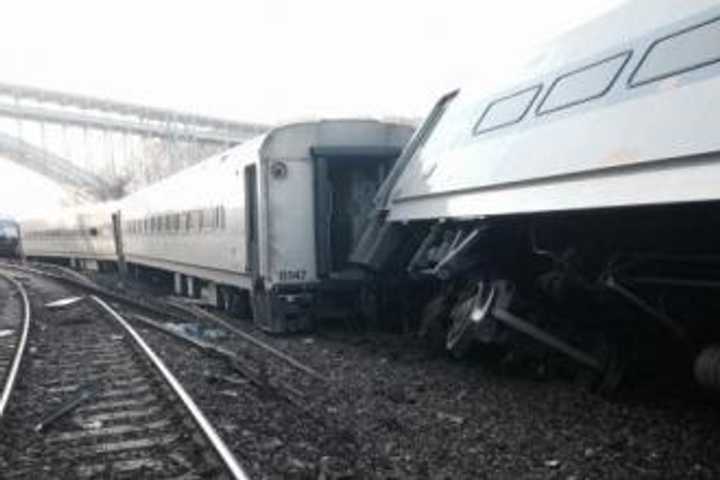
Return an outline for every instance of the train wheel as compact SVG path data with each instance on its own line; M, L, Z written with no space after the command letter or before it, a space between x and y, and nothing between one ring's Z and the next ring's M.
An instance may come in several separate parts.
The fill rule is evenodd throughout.
M467 353L474 342L480 325L487 324L491 308L496 296L495 284L483 281L472 284L462 292L458 301L450 314L451 324L447 334L446 347L454 357L461 358Z

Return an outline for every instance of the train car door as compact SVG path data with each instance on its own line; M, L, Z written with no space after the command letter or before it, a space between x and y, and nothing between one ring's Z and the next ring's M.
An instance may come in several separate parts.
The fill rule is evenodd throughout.
M245 219L246 265L246 271L252 275L254 284L259 276L259 251L258 228L258 199L257 176L257 170L256 165L250 165L245 168Z

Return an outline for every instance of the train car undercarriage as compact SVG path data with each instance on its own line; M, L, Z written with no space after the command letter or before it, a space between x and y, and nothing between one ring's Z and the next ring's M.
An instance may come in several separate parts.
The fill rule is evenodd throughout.
M714 319L720 312L716 294L720 284L720 253L717 249L720 218L715 203L566 214L398 225L404 240L392 254L410 277L432 292L422 304L419 332L433 348L445 348L460 357L477 345L496 345L528 357L572 365L599 390L615 389L625 377L656 371L658 364L680 373L694 371L696 380L706 386L720 389L720 329Z

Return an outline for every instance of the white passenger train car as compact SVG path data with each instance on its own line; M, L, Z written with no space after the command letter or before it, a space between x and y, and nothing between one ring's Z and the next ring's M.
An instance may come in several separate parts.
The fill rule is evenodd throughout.
M87 268L97 268L97 262L115 262L117 259L113 232L112 215L120 206L114 202L57 209L49 212L41 218L20 219L23 252L30 256L48 259L68 259L71 265Z
M424 138L390 194L389 217L398 221L433 218L477 216L712 200L720 197L717 181L720 165L717 158L697 158L720 149L720 136L714 128L720 117L720 3L716 0L641 0L632 2L552 43L521 73L505 80L497 89L467 87L445 99L430 124L424 126Z
M444 332L446 346L457 353L467 349L469 337L486 342L506 342L508 331L531 337L589 367L600 370L603 362L587 353L598 347L571 345L570 339L585 331L587 343L598 329L626 340L637 320L622 321L633 307L638 315L652 319L643 335L651 336L655 326L695 353L709 341L720 341L720 328L708 322L719 308L709 293L720 281L714 273L719 265L720 135L715 127L720 121L720 0L639 0L626 2L602 18L581 27L543 48L529 65L492 88L467 86L442 98L416 134L376 198L377 218L352 256L355 261L382 271L408 271L416 277L440 279L440 288L425 309L423 331Z
M50 219L24 222L27 256L91 259L124 258L131 270L136 266L157 269L174 274L176 292L197 295L202 287L225 298L249 295L256 323L271 332L306 330L336 296L324 294L327 290L353 292L362 280L347 258L361 231L375 193L414 130L410 126L372 120L329 120L299 123L273 129L269 133L224 152L139 191L114 204L88 207L46 215ZM118 244L98 242L113 238L112 213L116 214Z

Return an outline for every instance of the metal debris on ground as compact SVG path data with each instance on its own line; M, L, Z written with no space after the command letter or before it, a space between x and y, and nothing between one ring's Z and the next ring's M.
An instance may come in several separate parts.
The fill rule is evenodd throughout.
M464 423L464 418L456 415L444 413L445 412L438 412L437 415L438 420L444 420L448 421L457 425L460 425Z
M196 324L186 323L164 322L162 324L166 330L183 335L188 335L194 337L200 337L200 326Z
M289 365L321 381L327 382L328 378L310 367L300 362L294 358L257 338L232 325L223 319L194 305L183 305L178 302L172 302L172 304L184 309L190 313L211 321L219 325L237 335L243 339L279 358Z
M75 422L83 429L86 430L95 430L100 428L104 425L102 421L96 420L97 421L93 421L83 422L79 421Z
M14 330L10 329L2 329L4 330L0 330L0 338L6 337L11 335L14 334Z
M45 305L46 308L51 309L58 309L70 306L79 302L85 299L85 296L74 296L72 297L68 297L47 303Z
M84 387L80 389L79 394L72 399L66 402L53 412L41 420L34 428L34 432L41 432L47 428L51 424L67 414L79 406L94 395L97 390L93 387Z

